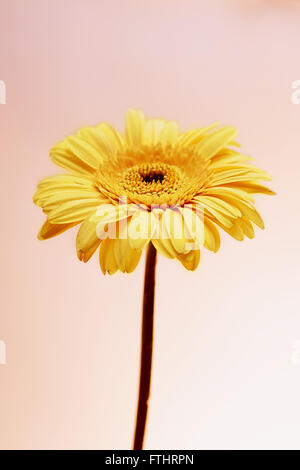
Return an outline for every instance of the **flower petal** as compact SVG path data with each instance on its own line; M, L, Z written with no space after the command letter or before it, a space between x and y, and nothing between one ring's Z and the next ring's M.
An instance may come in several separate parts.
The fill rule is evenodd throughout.
M151 119L146 121L145 128L144 139L144 143L149 146L159 144L160 140L161 133L165 126L166 122L162 119Z
M192 250L186 254L179 254L177 258L187 270L193 271L198 267L200 259L200 250Z
M84 189L89 191L95 188L94 181L91 177L80 175L65 174L61 174L45 178L40 181L38 185L37 190L34 196L34 202L36 202L36 198L52 195L51 193L55 193L58 191L66 190L66 191L78 189L82 190Z
M175 144L177 140L179 131L177 123L172 121L166 121L162 129L159 137L159 141L162 145L166 145L170 144L171 145Z
M52 147L50 151L50 157L53 162L59 166L67 170L76 174L89 175L93 174L95 170L90 166L85 163L67 147L65 141Z
M121 150L124 145L124 139L113 127L106 123L102 123L98 125L93 127L85 127L79 131L79 136L85 138L89 143L95 147L102 157L110 156L116 152Z
M162 223L164 230L168 237L174 249L178 253L186 253L190 250L188 241L185 237L186 232L185 229L184 220L181 214L175 210L167 209L162 215Z
M260 215L253 205L249 202L248 201L246 202L241 199L228 196L223 196L224 200L229 202L239 210L241 215L255 223L259 228L264 229L264 223Z
M179 210L183 216L184 222L184 226L186 235L186 239L189 239L189 244L198 245L203 245L204 241L204 215L203 206L199 207L196 205L185 205L184 207L180 207Z
M199 196L198 196L194 198L194 200L197 204L201 204L204 210L205 215L215 219L219 222L225 226L230 227L231 227L234 216L227 213L225 214L223 210L221 211L219 207L216 207L216 205L211 203L210 199L205 199L205 197Z
M58 235L71 228L78 224L77 223L59 224L53 224L46 220L46 221L41 228L37 238L40 240L44 240L49 239Z
M215 196L204 195L202 196L198 196L196 200L203 204L203 206L208 208L211 209L211 208L216 210L228 216L233 218L240 217L241 213L239 209L235 206L230 204L219 197Z
M143 143L144 130L145 126L145 118L144 114L140 111L131 109L127 113L126 117L125 132L125 136L126 140L129 145L139 145Z
M114 274L118 269L114 254L114 248L113 241L115 240L111 240L107 238L107 239L103 240L103 241L100 246L99 256L100 266L103 273L105 275L107 271L110 274Z
M140 249L142 250L151 238L156 229L156 225L157 221L156 216L151 212L146 211L142 210L138 210L131 218L128 228L128 233L129 243L132 248Z
M115 260L119 270L125 273L125 272L129 273L133 271L136 267L139 261L141 256L142 250L136 249L130 247L128 239L118 239L110 241L113 243L114 254Z
M33 198L34 203L46 210L50 210L52 205L53 206L72 199L91 198L97 197L101 200L103 197L95 187L90 178L72 175L56 175L56 176L45 178L39 183Z
M101 203L98 199L86 199L70 201L63 203L55 208L48 214L48 218L49 222L58 224L63 223L67 223L80 222L93 213Z
M231 227L226 227L221 225L223 224L219 224L220 227L233 238L239 241L243 241L244 239L244 233L239 222L240 219L235 219Z
M254 238L254 231L252 223L245 217L240 217L242 218L237 219L236 223L237 222L241 228L243 232L247 237L251 239Z
M222 197L230 196L234 198L237 198L247 203L252 202L254 202L254 198L250 194L245 191L241 189L228 187L224 186L219 186L221 187L214 187L205 189L201 194L206 195Z
M236 136L237 132L235 128L231 127L224 127L212 133L207 136L197 145L197 149L200 154L205 158L210 158L214 156L220 149L224 147Z
M209 187L225 185L232 183L241 183L242 181L246 181L250 180L254 181L263 180L269 180L272 178L265 172L257 168L247 169L241 169L237 168L235 169L224 170L218 173L215 173L212 179L209 184Z
M244 191L250 193L260 193L270 195L276 195L276 193L267 187L263 185L257 183L253 181L243 180L245 181L233 182L229 183L231 184L227 184L228 187L236 189L236 188Z
M90 217L85 219L81 225L77 234L76 243L77 255L80 261L87 262L91 257L99 246L101 242L97 235L95 222Z
M164 215L165 215L165 211L159 216L159 220L156 226L156 231L153 235L152 242L156 249L160 252L166 256L170 258L176 258L178 253L171 242L170 235L166 221Z
M159 239L152 239L151 241L157 251L166 257L172 259L176 258L178 254L170 244L170 242L168 243L164 240L157 238Z
M91 216L91 220L96 224L96 229L97 235L99 239L103 239L107 237L112 239L117 237L118 226L117 222L124 220L126 221L130 214L130 205L122 205L104 204L99 206L96 212Z
M178 144L183 145L193 145L197 144L206 136L207 132L208 131L218 126L220 124L218 123L214 123L214 124L201 128L188 130L179 136L178 140Z
M206 217L204 220L204 234L205 238L204 241L204 245L207 249L211 251L216 252L219 250L220 246L220 237L219 232L215 224L210 220Z
M44 212L48 213L58 207L63 203L76 201L87 199L91 200L97 199L99 204L103 203L106 199L99 198L99 192L94 190L90 191L82 190L76 190L72 191L64 191L54 195L38 199L37 205L43 208Z
M101 154L99 149L97 149L86 140L78 136L70 136L66 138L66 144L72 153L75 155L87 165L91 167L92 169L97 170L103 161L103 157Z

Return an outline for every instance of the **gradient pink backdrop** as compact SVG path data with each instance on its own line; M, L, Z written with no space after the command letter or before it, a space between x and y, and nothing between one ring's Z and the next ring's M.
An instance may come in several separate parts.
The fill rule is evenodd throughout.
M178 263L159 257L153 381L146 447L156 449L300 448L299 424L300 365L292 361L295 342L300 340L299 295L299 235L300 105L291 105L291 82L299 78L300 10L294 2L187 1L183 0L148 1L120 0L0 0L0 77L7 85L7 105L0 105L1 207L1 299L0 340L6 341L7 365L0 365L0 448L5 449L130 449L135 417L139 366L141 293L143 273L143 261L133 274L108 277L101 274L96 256L86 265L79 263L75 253L75 229L47 242L39 242L35 236L43 220L42 212L32 204L32 195L39 179L59 171L49 160L48 151L52 144L82 126L107 120L122 130L125 110L129 107L141 108L149 115L177 119L183 129L217 121L238 126L243 151L256 157L256 163L274 176L272 184L279 196L256 198L267 228L257 232L257 238L240 243L223 234L221 250L217 255L203 251L201 266L195 273L188 273Z

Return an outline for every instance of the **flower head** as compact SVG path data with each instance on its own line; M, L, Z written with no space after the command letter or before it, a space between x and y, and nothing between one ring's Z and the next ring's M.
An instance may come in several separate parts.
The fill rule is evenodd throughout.
M141 111L129 110L126 118L125 135L123 136L106 123L83 128L75 135L66 138L51 149L50 156L55 163L65 169L67 173L43 179L39 184L33 201L42 208L47 218L39 233L39 239L49 239L76 225L81 224L77 236L77 253L80 260L87 262L100 245L100 265L103 273L130 272L134 270L146 245L151 242L159 252L169 258L177 258L188 270L194 270L198 266L202 246L214 252L218 251L220 244L219 227L239 241L245 237L254 238L253 224L264 229L263 221L254 206L253 193L275 194L259 181L271 179L268 174L249 163L250 158L233 149L239 145L235 142L236 130L232 127L220 127L216 124L180 133L176 123L159 119L146 119Z

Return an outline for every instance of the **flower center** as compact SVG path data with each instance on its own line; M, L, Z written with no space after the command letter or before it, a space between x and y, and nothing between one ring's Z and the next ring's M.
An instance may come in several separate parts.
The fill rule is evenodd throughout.
M150 195L156 198L168 194L174 193L177 189L183 177L182 172L175 166L160 162L150 162L148 163L142 163L134 166L128 169L121 175L120 184L126 193L134 194L137 196L145 195Z
M143 182L147 183L151 183L150 184L154 182L156 183L158 182L162 183L164 179L165 175L160 171L151 171L148 173L143 173L145 172L141 170L140 172Z
M117 202L122 198L127 198L127 202L149 206L157 204L183 204L192 200L193 196L199 191L208 177L207 162L201 158L193 147L173 147L169 145L165 146L158 144L150 147L146 146L125 148L103 164L97 172L96 183L102 193L111 200Z

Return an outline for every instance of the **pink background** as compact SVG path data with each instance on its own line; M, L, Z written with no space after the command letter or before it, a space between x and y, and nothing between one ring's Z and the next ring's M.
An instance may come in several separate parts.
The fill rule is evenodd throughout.
M125 110L129 107L142 108L148 116L158 116L178 120L183 129L216 121L237 126L243 151L254 156L258 165L271 173L277 197L257 197L257 203L266 223L266 231L257 231L257 238L240 243L223 234L219 254L203 251L201 266L195 273L189 273L176 262L160 258L158 264L158 286L156 303L155 346L152 391L146 447L154 449L300 448L299 428L300 360L295 360L296 342L300 340L299 298L299 235L300 105L291 105L291 83L299 78L300 12L296 2L149 0L0 0L0 77L7 85L7 105L0 105L1 211L1 299L0 340L6 341L7 365L0 365L0 448L5 449L106 449L130 448L135 418L139 365L141 293L144 261L132 275L102 276L96 255L86 266L78 262L75 252L76 229L46 242L39 242L35 236L43 220L42 212L32 204L32 196L39 178L60 172L49 160L48 151L52 144L82 126L107 120L122 130Z

